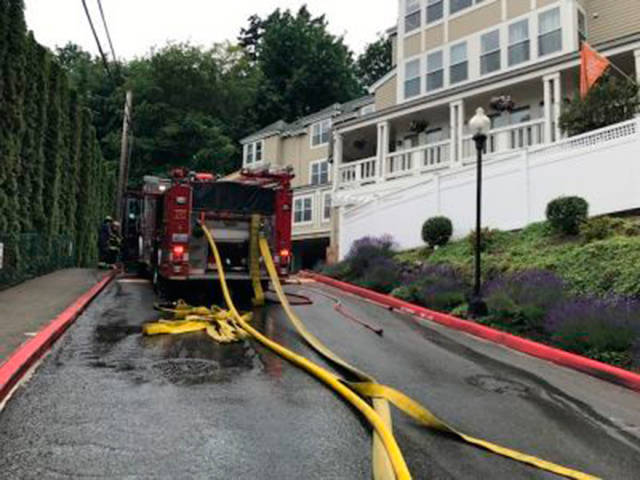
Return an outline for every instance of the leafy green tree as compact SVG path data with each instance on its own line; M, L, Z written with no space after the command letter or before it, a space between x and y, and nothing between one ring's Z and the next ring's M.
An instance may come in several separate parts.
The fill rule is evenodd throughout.
M639 95L640 87L627 79L617 77L608 72L597 82L583 100L578 93L564 108L560 118L560 128L570 136L576 135L631 119L637 113L640 102Z
M261 71L263 77L258 90L256 108L258 124L265 125L282 118L289 121L322 109L334 103L348 101L364 93L355 75L353 55L341 37L337 37L328 32L325 16L313 17L304 5L296 14L278 9L264 19L257 16L251 17L248 27L241 32L240 41Z
M392 47L391 40L387 37L380 36L377 41L371 43L366 47L365 52L358 57L355 66L356 74L363 87L368 87L372 85L389 72L392 68Z

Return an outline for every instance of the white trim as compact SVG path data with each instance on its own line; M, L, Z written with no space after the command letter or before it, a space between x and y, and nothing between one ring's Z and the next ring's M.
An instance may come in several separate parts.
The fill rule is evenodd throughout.
M450 79L446 77L443 89L455 88L482 79L510 72L519 68L529 66L574 51L573 42L566 41L569 36L577 36L576 29L569 20L576 15L570 15L561 7L565 4L558 1L544 7L534 9L522 15L503 21L464 37L451 42L446 37L444 42L432 50L443 49L445 53L444 60L446 70L449 74L450 66L450 47L467 41L468 75L466 80L451 84ZM540 57L538 53L538 18L540 14L560 7L560 19L562 42L562 49ZM509 26L528 18L530 51L528 60L511 66L508 64ZM480 71L480 61L479 57L481 37L485 34L496 30L500 31L501 49L508 51L501 54L501 68L492 72L482 75ZM400 104L430 95L424 87L419 95L406 98L404 94L405 74L402 68L398 68L397 103ZM425 51L404 59L403 43L401 40L398 45L398 66L404 65L413 60L424 57ZM473 9L486 6L498 0L491 0L490 3L486 1L465 9L453 16L455 18L460 12L465 14ZM421 68L422 78L426 78L426 63L421 61ZM445 26L449 25L447 20Z
M331 211L333 203L332 190L326 191L321 193L322 198L321 205L322 210L320 215L321 223L329 223L331 220L332 214L331 216ZM325 213L327 205L327 197L331 198L331 203L328 217L325 216Z
M328 146L330 142L331 138L331 131L333 124L333 118L329 117L315 122L309 125L308 129L309 139L310 148L314 150L320 148ZM322 137L322 128L325 123L328 123L328 130L327 135L328 137L326 142L314 145L314 130L315 126L320 126L320 137Z
M293 204L292 219L292 223L294 226L298 226L313 225L314 221L314 200L315 194L313 193L296 196L294 194ZM295 218L296 210L296 203L299 199L302 203L303 218L305 210L304 207L304 201L308 198L311 202L310 213L311 211L311 217L309 221L304 221L296 222Z
M323 159L319 159L315 160L309 162L309 173L308 184L319 187L322 186L331 185L332 177L332 166L329 162L327 157ZM321 183L316 184L312 183L313 177L313 166L317 164L321 164L326 162L327 166L327 182Z
M564 71L580 65L579 57L575 56L560 63L553 64L515 77L513 76L494 83L485 83L488 78L497 73L500 74L509 73L504 71L481 77L475 81L484 83L480 86L470 88L464 91L443 96L431 101L427 101L408 107L403 107L403 102L398 102L393 111L370 119L364 119L360 122L337 126L336 130L344 134L418 112L444 106L458 99L465 99L480 95L500 89L509 88L520 83L537 79L541 80L546 75ZM640 41L635 41L622 45L613 46L607 49L603 48L599 51L602 55L609 56L640 50ZM525 62L512 67L513 71L530 66L530 63ZM447 88L435 92L439 94L446 93ZM416 97L414 101L427 98L429 96ZM464 81L454 88L464 87ZM554 57L550 55L545 61L550 61Z
M246 168L263 165L265 162L265 139L257 140L256 141L247 143L243 145L243 167ZM259 144L261 147L261 159L257 161L256 157L257 147ZM247 162L249 148L253 149L252 150L252 162Z

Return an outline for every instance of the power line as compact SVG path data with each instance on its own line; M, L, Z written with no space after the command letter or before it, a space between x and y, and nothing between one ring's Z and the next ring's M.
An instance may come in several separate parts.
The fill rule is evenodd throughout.
M115 81L111 72L106 56L104 52L98 36L85 0L82 0L82 2L86 16L93 34L95 40L105 69L115 85Z
M97 0L102 21L112 54L112 58L114 62L117 62L117 58L111 37L102 6L101 0Z

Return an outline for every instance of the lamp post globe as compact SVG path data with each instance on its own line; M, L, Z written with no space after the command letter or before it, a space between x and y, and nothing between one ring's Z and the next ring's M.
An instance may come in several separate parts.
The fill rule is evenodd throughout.
M486 114L483 108L479 107L476 111L476 114L470 119L469 126L474 136L482 135L487 136L490 130L491 124L491 120Z
M469 301L469 312L473 318L484 316L488 313L486 303L483 301L481 291L481 261L482 209L482 157L484 152L486 152L487 137L491 127L491 120L485 113L484 108L478 108L474 116L469 123L470 130L472 131L477 153L477 190L476 207L475 254L474 285L473 292Z

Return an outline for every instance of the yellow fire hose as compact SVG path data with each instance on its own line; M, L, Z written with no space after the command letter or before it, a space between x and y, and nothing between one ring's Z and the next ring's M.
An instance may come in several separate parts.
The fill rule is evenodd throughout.
M379 480L403 480L412 478L392 432L388 401L426 427L454 435L461 440L495 453L565 477L580 480L594 480L598 478L559 465L464 434L446 424L417 402L396 390L378 383L373 378L344 361L325 346L307 329L288 303L277 273L268 244L264 238L260 239L259 246L273 285L288 317L296 329L314 349L330 361L353 374L360 381L355 383L347 382L334 374L266 337L256 330L248 323L250 316L240 314L231 299L218 249L208 229L203 228L216 260L222 291L229 310L196 308L181 304L172 312L177 316L178 322L162 322L145 326L145 333L150 334L168 333L172 334L204 330L215 339L214 334L220 329L220 337L228 341L230 337L238 339L249 335L284 358L313 375L334 390L360 411L374 428L374 479ZM374 404L373 408L360 397L370 398ZM212 322L219 326L214 327Z

